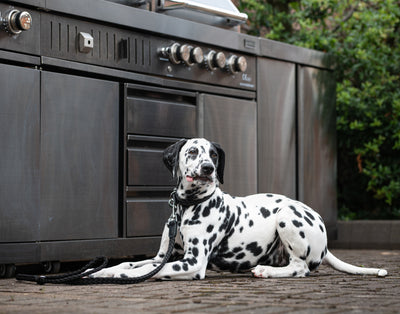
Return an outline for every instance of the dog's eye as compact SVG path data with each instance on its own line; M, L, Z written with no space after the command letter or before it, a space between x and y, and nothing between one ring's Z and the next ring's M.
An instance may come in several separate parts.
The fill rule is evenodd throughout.
M198 149L196 148L190 148L188 152L188 154L193 156L198 154Z
M211 153L210 151L210 157L213 159L217 159L218 157L217 153L212 151Z

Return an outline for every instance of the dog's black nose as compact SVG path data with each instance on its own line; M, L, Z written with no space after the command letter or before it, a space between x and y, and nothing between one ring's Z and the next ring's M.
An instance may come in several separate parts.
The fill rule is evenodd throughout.
M202 175L209 175L213 173L214 169L214 165L210 163L206 163L201 166L201 171Z

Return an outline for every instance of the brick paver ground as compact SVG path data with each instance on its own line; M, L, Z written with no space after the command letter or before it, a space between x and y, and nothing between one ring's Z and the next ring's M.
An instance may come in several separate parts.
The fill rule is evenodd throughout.
M31 283L19 282L13 279L0 279L0 313L143 313L285 313L400 313L400 251L348 250L333 250L333 253L343 260L359 265L374 267L385 267L390 274L384 279L372 276L356 276L343 274L322 266L308 278L273 279L258 279L246 274L239 275L210 273L206 279L201 281L171 281L167 282L151 281L134 285L106 285L88 286L46 285L42 286Z

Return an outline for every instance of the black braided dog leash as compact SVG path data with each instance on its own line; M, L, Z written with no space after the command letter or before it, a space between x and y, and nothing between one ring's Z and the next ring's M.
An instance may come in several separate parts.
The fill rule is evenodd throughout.
M130 278L93 278L87 277L107 266L108 260L106 257L98 257L89 262L87 265L76 271L65 274L47 276L37 275L17 274L15 279L22 281L30 281L42 285L47 283L58 284L84 285L95 284L134 284L142 282L152 277L161 270L171 257L175 242L175 238L177 233L176 204L176 191L174 190L171 194L169 204L172 209L172 214L167 223L169 230L169 244L168 249L160 265L147 274L138 277ZM100 265L88 271L86 270L101 262Z

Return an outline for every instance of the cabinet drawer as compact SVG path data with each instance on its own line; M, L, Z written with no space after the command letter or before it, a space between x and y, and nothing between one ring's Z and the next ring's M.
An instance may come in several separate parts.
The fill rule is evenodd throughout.
M128 151L128 166L127 181L128 185L153 186L171 186L175 184L171 174L165 166L162 160L163 151L155 149L131 148Z
M131 200L127 201L127 237L140 236L157 236L162 234L163 228L170 215L170 209L168 205L167 199L151 200Z
M127 133L161 136L186 137L196 137L196 107L191 105L172 103L154 99L134 98L128 98L127 103Z

